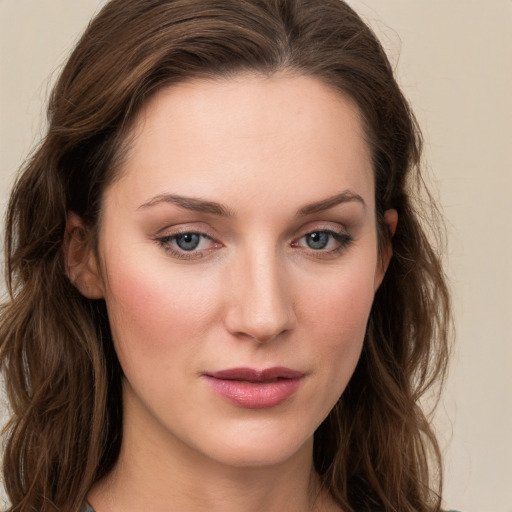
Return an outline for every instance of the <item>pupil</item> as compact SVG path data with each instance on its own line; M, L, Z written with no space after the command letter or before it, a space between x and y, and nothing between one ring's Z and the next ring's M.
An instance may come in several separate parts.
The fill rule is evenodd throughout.
M327 246L329 239L329 235L324 232L315 232L307 235L306 240L307 238L307 244L310 248L315 249L323 249Z
M179 247L181 249L186 251L190 251L196 249L199 244L200 240L200 235L193 233L186 233L188 234L181 235L176 238L176 243Z

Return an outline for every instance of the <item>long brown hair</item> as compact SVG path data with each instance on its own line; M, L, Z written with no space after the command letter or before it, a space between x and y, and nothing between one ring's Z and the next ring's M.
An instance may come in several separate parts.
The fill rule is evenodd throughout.
M77 212L94 233L100 211L102 191L115 178L131 121L150 96L161 88L196 77L230 76L245 69L268 74L283 70L318 78L351 98L359 107L372 153L375 177L376 214L381 244L387 240L383 211L395 207L400 219L392 242L394 255L373 304L361 359L349 384L333 411L315 433L314 464L325 486L345 512L369 510L425 512L440 510L440 451L428 420L418 402L434 382L442 381L446 368L449 332L449 298L436 246L427 236L418 216L437 211L429 197L421 210L416 196L423 183L420 173L421 136L414 117L393 76L393 71L377 38L352 9L340 0L111 0L92 21L70 57L54 89L48 109L49 129L39 148L22 169L9 201L6 228L6 272L11 301L1 311L1 363L13 415L7 426L4 462L5 487L11 502L10 511L79 511L90 486L111 470L117 459L122 439L121 370L114 351L104 302L85 299L66 278L62 253L67 211Z

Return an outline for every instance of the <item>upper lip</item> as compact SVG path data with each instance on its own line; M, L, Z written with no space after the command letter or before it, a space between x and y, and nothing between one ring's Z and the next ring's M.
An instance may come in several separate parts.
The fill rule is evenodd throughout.
M271 381L277 379L293 379L300 378L304 376L302 372L283 367L275 367L263 369L256 369L245 367L239 367L237 368L232 368L211 372L206 372L207 376L219 379L230 380L240 380L252 382L262 382Z

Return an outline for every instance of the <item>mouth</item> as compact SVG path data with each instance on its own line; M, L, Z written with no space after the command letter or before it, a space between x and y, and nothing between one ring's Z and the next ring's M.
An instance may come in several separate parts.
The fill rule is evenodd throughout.
M249 368L232 368L203 374L214 393L235 406L252 409L263 409L277 406L292 396L298 390L305 373L283 367L275 367L261 370Z

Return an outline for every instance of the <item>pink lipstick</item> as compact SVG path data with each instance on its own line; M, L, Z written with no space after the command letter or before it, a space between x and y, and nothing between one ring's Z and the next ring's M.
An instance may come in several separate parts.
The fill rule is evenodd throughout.
M268 408L277 406L291 396L297 390L304 375L303 373L283 367L275 367L259 370L249 368L234 368L218 371L205 373L204 375L214 392L229 402L240 407L256 409Z

